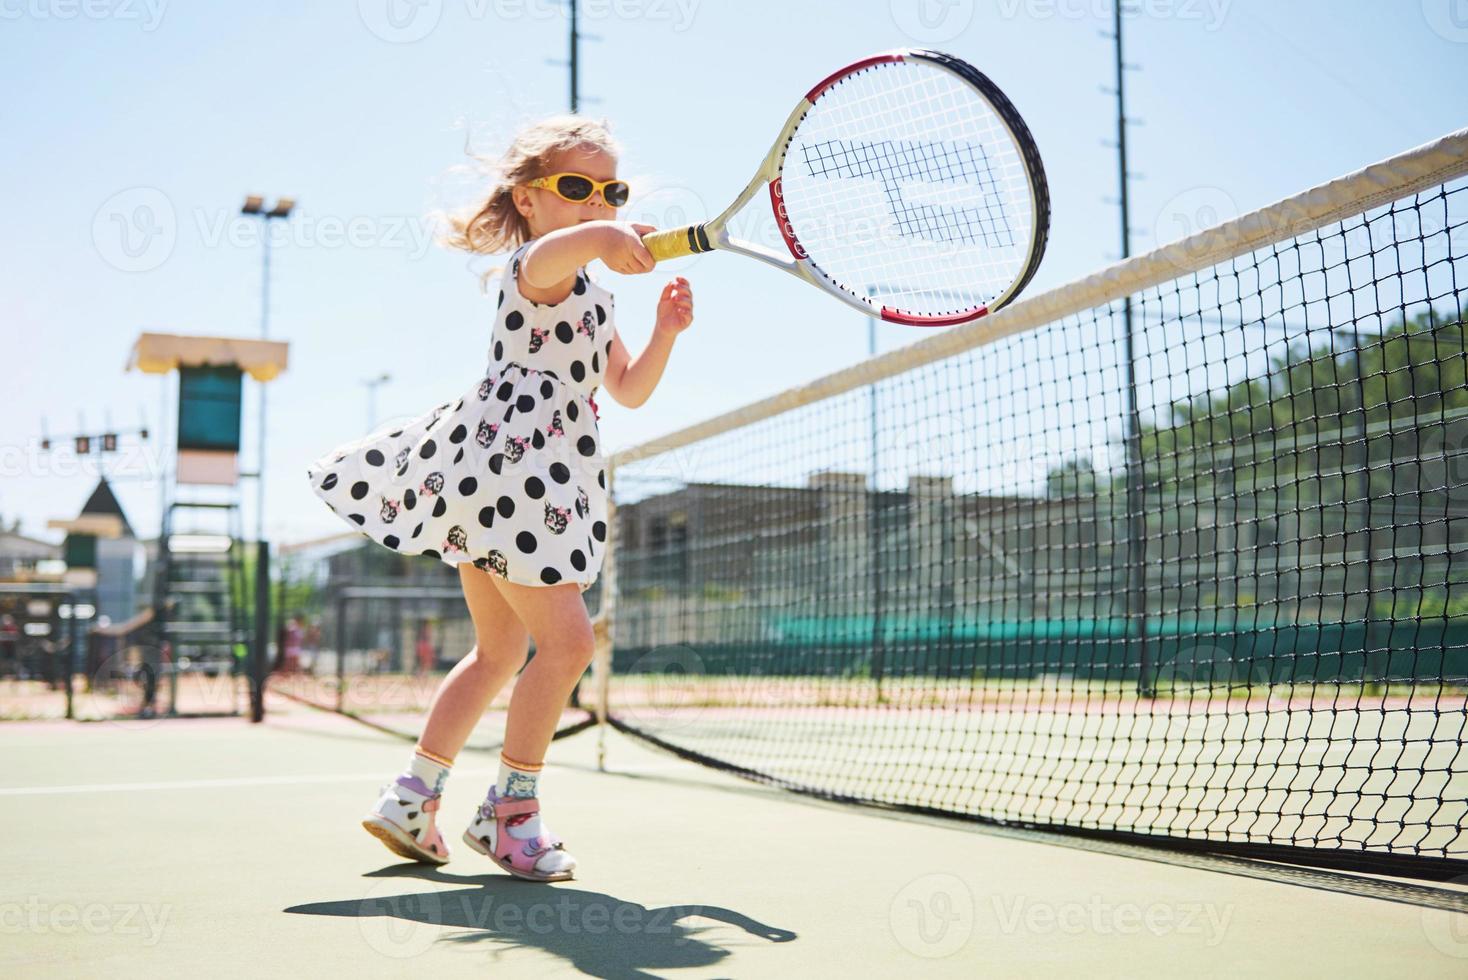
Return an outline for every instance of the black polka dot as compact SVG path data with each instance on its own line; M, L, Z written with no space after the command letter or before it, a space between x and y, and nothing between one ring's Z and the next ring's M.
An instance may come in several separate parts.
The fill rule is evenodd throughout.
M464 453L464 449L461 447L457 452L454 457L453 462L455 464L459 463L463 459Z
M599 470L597 479L600 486L604 489L606 488L605 477L605 470Z
M349 515L349 518L360 526L365 524L365 518L363 515L354 513Z
M532 448L539 450L544 448L546 440L544 434L538 429L533 431L531 438Z
M573 549L570 556L570 560L573 567L578 571L584 571L587 566L587 561L585 556L580 549Z
M592 372L595 373L600 373L600 367L599 352L593 352L591 364Z
M396 430L389 433L389 436L394 438L399 436L402 434L402 430Z
M570 421L575 422L579 416L579 407L575 401L568 403L566 411L566 416Z
M581 295L585 293L587 285L584 275L578 274L573 290L576 295Z
M612 348L612 342L609 340L605 346L604 350L608 357L610 356L611 346Z
M600 521L596 521L593 525L592 531L593 535L598 542L605 542L606 526L604 522Z
M367 495L369 488L368 484L364 481L358 481L352 487L350 492L353 499L360 500Z
M485 506L480 509L478 516L479 521L482 526L486 528L492 527L496 512L494 508L489 506Z
M544 483L538 477L532 476L526 479L524 483L524 489L525 493L529 498L537 500L544 496L545 488Z
M515 504L514 499L506 495L500 497L495 505L500 516L508 519L515 513Z
M596 450L596 446L595 439L589 435L583 435L577 442L577 449L580 454L585 457L589 457L595 454Z
M383 540L383 544L388 548L396 550L399 545L399 540L397 536L393 535L387 535Z
M502 289L499 293L497 304L497 308L502 306L505 298L505 294Z
M534 409L536 403L534 397L529 394L522 394L517 398L515 408L522 413L528 413Z
M504 459L504 453L495 453L490 458L488 464L490 471L497 475L501 475Z
M496 361L503 360L503 345L501 341L496 341L493 348L493 355Z
M548 585L557 584L561 578L561 573L552 567L548 566L542 569L540 576L542 582Z
M583 363L579 359L574 361L571 366L571 374L574 380L578 382L584 380L586 373L586 369Z
M564 463L557 461L550 466L549 471L550 477L558 484L563 484L567 483L570 477L570 470Z
M458 488L461 495L466 497L474 494L477 489L477 480L471 476L461 480Z
M385 461L385 457L383 453L376 449L371 449L365 455L366 462L374 467L383 465Z
M415 528L411 535L412 539L418 537L422 530L424 525L420 522Z
M405 491L404 500L404 506L406 510L412 510L416 504L416 492L411 488Z
M555 328L555 335L557 339L563 343L570 344L574 339L574 331L571 326L567 321L560 321Z
M456 412L462 408L464 402L462 397L455 406L454 411Z
M518 311L512 311L506 316L505 325L507 329L512 331L520 329L523 325L524 321L523 315Z
M516 544L520 551L527 554L532 553L536 550L538 543L534 534L528 531L522 531L517 535Z
M337 474L328 474L323 480L320 486L322 490L329 491L337 485L338 479Z
M596 304L595 308L598 325L604 324L606 319L606 312L600 304Z
M540 389L541 398L549 400L554 396L554 384L548 379L542 382Z
M515 411L514 405L507 408L502 418L502 422L507 423L511 420Z
M428 557L436 559L440 557L439 552L434 549L426 549L421 552L422 556Z
M438 497L435 502L432 514L434 518L442 517L447 508L446 502L443 497Z
M500 385L495 394L499 401L509 401L513 393L513 386L511 382L505 381Z
M435 454L437 446L434 440L430 439L423 444L419 451L420 458L429 459Z
M456 444L461 443L467 436L467 427L462 424L458 424L452 432L449 437L451 443Z

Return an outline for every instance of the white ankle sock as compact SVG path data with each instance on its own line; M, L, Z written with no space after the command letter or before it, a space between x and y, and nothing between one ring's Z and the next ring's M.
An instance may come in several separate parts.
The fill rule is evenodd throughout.
M441 794L452 766L452 761L428 752L420 746L416 746L407 772L422 780L434 794Z
M494 791L497 796L530 797L538 795L538 783L543 764L532 766L522 762L509 760L502 752L500 770ZM513 839L524 840L551 833L538 812L532 815L512 817L505 822L506 832ZM544 855L536 865L543 872L554 873L574 868L576 861L563 850Z

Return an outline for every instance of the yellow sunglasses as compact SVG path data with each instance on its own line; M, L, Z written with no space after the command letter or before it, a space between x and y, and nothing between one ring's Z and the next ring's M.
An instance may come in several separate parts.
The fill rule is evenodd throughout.
M530 180L526 186L550 190L562 199L572 203L583 203L591 199L599 191L606 206L616 208L625 205L630 195L630 186L624 181L616 179L599 181L579 173L559 173Z

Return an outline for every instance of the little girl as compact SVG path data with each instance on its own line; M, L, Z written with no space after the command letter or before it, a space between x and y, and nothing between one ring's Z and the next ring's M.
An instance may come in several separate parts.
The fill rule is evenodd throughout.
M631 360L614 328L612 294L588 276L585 265L596 258L623 275L651 272L655 262L640 240L653 227L614 221L630 190L616 177L617 149L604 124L565 115L534 124L517 136L501 162L499 179L473 217L455 221L451 246L482 254L513 250L502 275L487 368L462 395L389 432L376 432L325 454L307 469L314 491L339 515L386 548L456 564L478 643L449 673L434 696L422 734L406 770L387 786L362 825L396 854L441 865L450 855L434 819L452 762L494 696L526 663L531 635L537 653L514 687L498 776L462 839L513 875L539 881L569 880L577 863L541 820L537 793L544 757L570 692L593 656L593 629L581 594L598 578L608 537L606 481L594 394L602 382L615 400L633 409L647 401L663 372L676 336L692 324L692 296L686 279L676 278L662 289L652 337L641 356Z

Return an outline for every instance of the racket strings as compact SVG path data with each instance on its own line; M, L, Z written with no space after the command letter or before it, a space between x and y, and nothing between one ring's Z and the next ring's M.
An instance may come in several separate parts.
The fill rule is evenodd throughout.
M977 89L941 68L918 61L879 65L849 77L820 96L794 135L781 178L789 221L814 265L840 287L871 302L918 314L964 312L988 305L1012 284L1025 266L1034 236L1035 208L1025 159L1004 121Z

